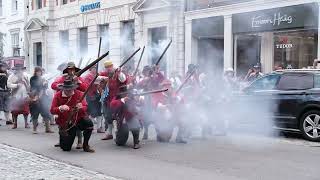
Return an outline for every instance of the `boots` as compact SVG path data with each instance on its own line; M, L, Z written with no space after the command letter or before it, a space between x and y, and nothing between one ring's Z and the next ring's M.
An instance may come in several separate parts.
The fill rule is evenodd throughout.
M12 129L17 129L17 116L12 116L13 121L13 125Z
M132 131L132 132L134 144L133 149L139 149L141 147L139 143L139 132L140 134L139 130L136 130Z
M50 121L49 120L45 120L45 132L48 133L54 133L50 128Z
M37 122L33 121L33 134L38 134L37 130L38 124Z

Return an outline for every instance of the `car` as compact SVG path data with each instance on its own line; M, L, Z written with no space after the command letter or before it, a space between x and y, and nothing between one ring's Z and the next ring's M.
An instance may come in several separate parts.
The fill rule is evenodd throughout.
M261 104L267 100L271 100L273 109L272 112L272 118L276 127L288 130L300 131L305 139L318 142L320 141L320 70L310 69L292 69L290 70L281 70L273 72L255 80L247 87L241 91L242 96L246 96L247 102L249 98L257 100Z

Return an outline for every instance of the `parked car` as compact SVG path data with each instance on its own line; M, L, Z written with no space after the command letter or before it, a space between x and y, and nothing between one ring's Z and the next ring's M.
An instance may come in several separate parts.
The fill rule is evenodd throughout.
M247 87L243 89L241 94L248 99L253 98L263 104L265 100L271 100L273 109L272 117L276 126L281 128L300 131L305 139L312 141L320 141L320 70L298 70L293 69L289 70L283 70L274 72L266 75L254 81Z

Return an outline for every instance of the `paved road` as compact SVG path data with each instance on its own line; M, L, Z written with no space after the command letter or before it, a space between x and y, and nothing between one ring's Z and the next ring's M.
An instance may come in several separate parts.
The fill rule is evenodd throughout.
M308 142L298 138L277 138L255 137L248 135L236 135L232 134L220 137L213 137L208 140L193 139L188 144L184 145L172 143L164 144L155 142L153 135L152 140L144 141L141 149L137 150L131 149L132 139L129 143L129 147L116 147L113 141L105 142L100 140L102 134L93 134L91 145L96 149L96 153L91 154L76 150L69 152L63 152L58 148L52 147L57 141L57 134L49 134L41 133L36 135L32 134L31 130L26 130L21 127L16 130L12 130L3 125L0 129L0 143L7 144L22 149L49 157L56 160L76 165L88 170L105 174L105 175L123 179L142 180L175 180L179 179L190 180L194 179L209 180L215 179L230 180L281 180L285 179L298 180L308 179L309 180L319 180L320 176L318 167L320 158L320 145L317 143Z

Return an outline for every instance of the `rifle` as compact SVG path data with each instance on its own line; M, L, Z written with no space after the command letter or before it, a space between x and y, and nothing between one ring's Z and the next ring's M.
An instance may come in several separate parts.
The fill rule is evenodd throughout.
M123 62L119 67L119 69L123 67L129 60L132 60L130 59L136 55L134 54L137 54L140 50L142 48L139 47L136 51Z
M144 46L139 59L136 69L133 75L133 77L136 77L137 73L139 69L140 64L145 50L145 46Z
M101 45L102 41L102 37L100 37L99 42L98 56L97 57L101 56L100 55ZM98 62L96 68L96 72L98 75L99 64Z
M91 87L92 87L98 76L97 74L94 79L93 79L88 87L84 93L80 98L77 103L77 104L82 102L88 93ZM68 115L67 121L66 122L67 126L70 124L71 124L73 116L79 111L77 110L76 106L75 106L71 108L72 110ZM67 127L64 128L66 129L62 129L61 127L61 131L62 135L68 136L67 135L67 131L71 129L71 128L75 126L75 124L72 124L69 128Z
M161 55L158 59L155 64L156 66L159 65L160 62L163 57L172 43L172 38L166 47Z
M88 65L79 71L75 73L75 76L79 77L85 72L96 64L100 61L107 56L108 56L109 52L108 50L108 52L99 57L94 61L92 62Z
M168 91L168 89L162 89L158 90L148 91L140 93L134 93L130 95L137 96L143 96L151 94L159 93ZM128 91L126 92L116 94L119 96L120 95L125 95L131 93Z
M185 85L195 72L196 72L197 68L194 68L193 70L187 77L179 87L176 91L176 95L177 94L180 92L184 85Z

